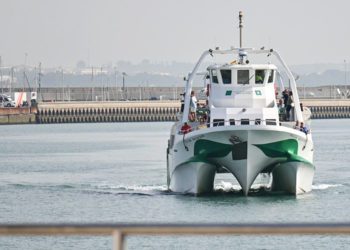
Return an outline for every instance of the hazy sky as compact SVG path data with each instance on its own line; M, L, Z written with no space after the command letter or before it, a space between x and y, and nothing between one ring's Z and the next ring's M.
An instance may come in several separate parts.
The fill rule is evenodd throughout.
M229 0L109 0L0 0L0 24L1 28L0 45L0 54L4 63L8 65L23 64L27 53L27 63L33 65L42 62L44 67L55 66L75 66L79 59L96 66L121 60L129 60L136 63L144 59L155 61L168 61L195 62L203 50L216 47L227 48L233 45L238 46L238 10L244 11L244 45L251 47L272 47L278 50L289 64L320 63L342 63L345 59L350 62L350 0L344 0Z

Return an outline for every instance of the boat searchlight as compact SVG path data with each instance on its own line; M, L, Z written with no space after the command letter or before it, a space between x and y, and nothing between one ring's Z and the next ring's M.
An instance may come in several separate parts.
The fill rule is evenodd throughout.
M245 50L241 49L239 51L239 64L244 64L244 63L248 64L249 62L249 60L245 60L248 55L248 54Z

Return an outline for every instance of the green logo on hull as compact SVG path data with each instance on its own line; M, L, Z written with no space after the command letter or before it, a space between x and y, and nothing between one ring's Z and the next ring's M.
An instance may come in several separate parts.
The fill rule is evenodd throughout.
M196 142L194 146L194 155L195 157L206 158L221 158L227 156L231 151L232 155L232 159L235 160L240 160L247 159L247 142L241 142L231 145L233 144L225 144L203 139L196 141Z
M297 161L300 162L304 162L309 163L308 161L298 155L298 142L294 139L288 139L286 140L264 144L252 144L257 147L267 156L271 158L287 158L287 162Z
M232 92L232 90L227 90L225 95L227 96L231 96Z

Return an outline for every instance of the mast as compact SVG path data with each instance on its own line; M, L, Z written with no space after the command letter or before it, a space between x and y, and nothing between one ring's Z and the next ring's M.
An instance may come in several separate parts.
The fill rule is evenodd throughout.
M239 22L240 36L240 48L242 48L242 30L243 26L242 22L243 16L243 12L241 11L239 11Z

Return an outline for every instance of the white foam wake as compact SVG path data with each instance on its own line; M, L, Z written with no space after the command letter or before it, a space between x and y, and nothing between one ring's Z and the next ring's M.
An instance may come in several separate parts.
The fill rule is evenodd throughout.
M236 185L230 182L221 181L221 182L214 185L214 190L217 191L222 191L227 192L241 190L241 189L240 185Z
M312 189L317 190L324 190L330 188L334 188L344 186L341 184L319 184L317 185L312 185Z
M160 191L167 191L167 186L165 185L126 185L118 184L120 185L106 184L98 184L94 186L94 187L98 189L109 190L119 190L137 192L141 192Z
M219 183L215 184L214 189L216 191L230 192L231 191L238 191L242 189L240 185L229 182L222 181ZM254 183L251 187L252 190L258 190L262 188L269 188L270 185L266 183L264 184L258 183Z

